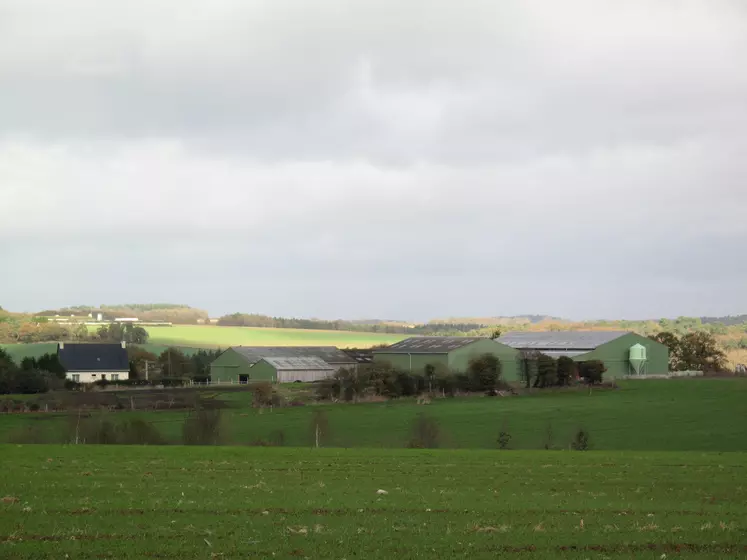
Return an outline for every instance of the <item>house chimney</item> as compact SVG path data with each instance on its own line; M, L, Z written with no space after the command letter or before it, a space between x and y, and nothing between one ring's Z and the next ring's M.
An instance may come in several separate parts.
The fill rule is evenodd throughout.
M126 341L122 341L121 343L121 347L124 349L126 349Z

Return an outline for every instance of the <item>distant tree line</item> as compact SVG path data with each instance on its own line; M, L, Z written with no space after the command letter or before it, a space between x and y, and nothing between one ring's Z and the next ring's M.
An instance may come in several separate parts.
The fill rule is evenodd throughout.
M125 342L133 344L147 344L149 337L147 330L142 327L129 323L110 323L112 324L100 326L96 331L95 335L91 335L91 339L98 340L104 342Z
M59 325L44 318L28 317L18 317L12 316L0 316L0 343L30 343L62 341L80 341L87 340L89 336L87 328L83 325Z
M35 314L40 317L67 316L86 317L90 314L94 319L100 313L103 319L110 321L120 317L137 318L142 321L151 322L170 322L176 324L195 324L207 322L209 317L206 311L189 307L185 305L160 303L162 304L135 304L91 306L77 306L45 310Z
M234 313L220 318L217 323L220 326L258 327L265 328L289 328L319 330L333 330L382 333L442 336L459 336L480 329L483 325L474 323L466 324L445 324L437 323L412 326L394 325L383 323L366 323L338 320L326 320L274 317L258 314Z
M148 342L149 334L144 328L130 323L115 323L100 326L96 332L90 334L87 326L83 324L65 325L50 321L47 317L0 315L0 343L38 343L64 341L83 342L126 342L136 344L144 344Z

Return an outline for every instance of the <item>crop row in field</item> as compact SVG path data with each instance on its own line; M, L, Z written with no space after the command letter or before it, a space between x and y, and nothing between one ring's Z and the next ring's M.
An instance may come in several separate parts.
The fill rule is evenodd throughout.
M747 454L663 453L339 450L233 448L205 447L0 446L4 474L0 483L0 554L3 558L76 557L235 558L239 557L430 558L555 557L656 558L678 552L701 558L733 558L747 553L747 486Z

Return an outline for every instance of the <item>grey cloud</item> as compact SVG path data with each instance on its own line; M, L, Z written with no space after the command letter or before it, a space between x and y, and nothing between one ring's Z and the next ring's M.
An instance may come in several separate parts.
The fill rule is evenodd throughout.
M155 2L0 0L0 262L9 263L0 278L0 306L25 309L90 301L179 300L225 312L238 309L290 315L407 317L538 312L577 317L712 314L745 311L744 293L747 190L747 80L741 66L747 52L747 14L739 2L487 2L314 2ZM49 270L65 270L49 291Z

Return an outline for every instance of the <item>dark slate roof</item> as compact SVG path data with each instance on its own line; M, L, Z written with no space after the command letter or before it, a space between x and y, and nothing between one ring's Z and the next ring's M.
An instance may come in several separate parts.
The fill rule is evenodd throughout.
M388 347L374 350L374 354L379 353L384 354L401 353L405 354L416 353L424 353L428 354L439 353L447 353L481 340L490 340L482 337L450 337L424 336L422 337L414 337L403 340Z
M121 344L80 344L64 343L62 348L58 348L58 358L66 371L129 371L129 361L127 351Z
M629 333L628 331L560 331L538 332L526 332L512 331L504 334L497 339L498 342L517 349L554 350L582 350L589 351Z
M286 358L294 357L301 358L318 358L329 364L346 364L353 365L357 362L352 358L337 348L332 346L327 347L323 346L305 347L299 346L277 347L270 346L262 347L237 346L230 348L245 357L251 363L255 363L265 358L271 358L275 357Z

